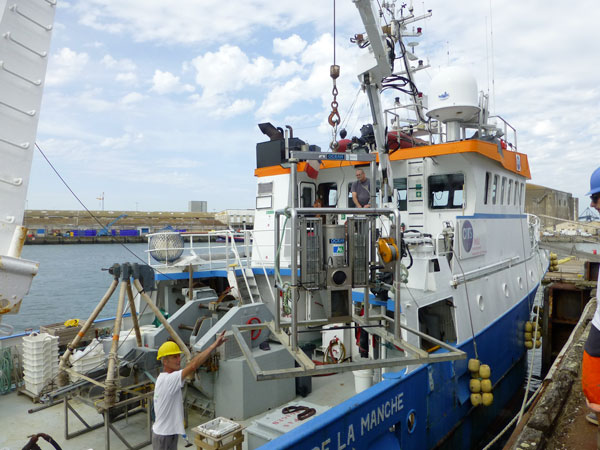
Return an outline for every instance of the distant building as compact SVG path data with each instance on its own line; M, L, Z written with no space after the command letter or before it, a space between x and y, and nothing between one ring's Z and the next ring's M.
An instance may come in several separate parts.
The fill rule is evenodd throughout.
M244 226L248 229L253 229L254 221L254 215L255 211L252 209L229 209L215 214L215 219L225 224L228 228L236 230L245 228Z
M207 201L189 201L188 206L188 211L191 212L207 212Z
M577 221L578 215L578 198L573 197L571 193L556 190L543 186L527 183L526 189L525 212L535 215L540 218L542 228L553 227L559 222L566 220ZM560 219L555 220L551 218Z

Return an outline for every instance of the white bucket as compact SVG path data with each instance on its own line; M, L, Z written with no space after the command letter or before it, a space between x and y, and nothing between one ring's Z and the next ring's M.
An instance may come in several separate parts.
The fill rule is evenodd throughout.
M372 386L373 382L373 369L365 369L353 371L355 384L355 390L357 394L367 389Z

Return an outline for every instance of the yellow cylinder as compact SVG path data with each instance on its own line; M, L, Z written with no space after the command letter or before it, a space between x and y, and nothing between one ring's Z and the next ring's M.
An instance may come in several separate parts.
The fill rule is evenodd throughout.
M529 332L529 333L533 331L533 326L532 322L527 321L529 322L525 322L525 332Z
M481 383L479 379L477 378L473 378L475 379L471 379L469 384L470 392L475 393L479 393L481 390Z
M482 394L482 402L484 406L490 406L493 402L493 394L491 393L486 393Z
M470 395L470 399L473 406L479 406L482 402L482 395L479 393L473 393Z
M526 348L528 349L532 349L533 347L533 341L529 340L528 340L524 342Z
M480 368L480 361L477 359L473 359L473 358L468 360L468 368L470 372L475 373L475 372L478 373Z
M535 347L536 349L541 347L541 342L540 340L536 340L535 343Z
M536 340L542 339L541 338L541 331L538 330L535 334Z
M492 384L490 379L483 379L480 384L481 388L481 391L484 393L490 393L492 390Z
M491 370L489 366L489 365L484 364L480 366L479 371L479 375L482 379L486 379L490 377L491 375Z
M524 340L526 341L528 341L532 340L533 336L534 335L530 332L525 332L524 335Z

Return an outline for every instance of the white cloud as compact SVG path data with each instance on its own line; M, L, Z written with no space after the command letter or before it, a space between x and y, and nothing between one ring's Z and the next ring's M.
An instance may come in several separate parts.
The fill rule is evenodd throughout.
M201 42L205 45L228 42L231 38L231 33L224 32L223 24L232 23L232 17L235 17L235 35L239 40L257 39L256 31L262 29L281 30L292 29L304 24L310 24L321 31L330 30L332 13L330 4L325 7L322 0L305 0L301 2L294 2L275 0L250 0L223 2L219 0L185 0L158 2L149 2L145 0L86 0L78 3L76 8L79 15L79 22L96 30L121 35L127 34L136 42L154 42L174 44L188 44ZM354 7L338 8L337 19L340 27L350 18L356 21L357 13Z
M137 76L135 73L131 72L127 72L125 73L119 73L115 76L115 80L118 82L126 84L133 84L137 83Z
M231 117L242 114L249 111L253 109L255 105L255 101L248 99L237 99L229 106L223 107L215 109L215 116L223 118Z
M131 72L135 71L137 67L135 63L129 59L126 58L118 60L111 56L107 54L102 58L101 63L106 67L110 69L116 69L123 72Z
M50 58L46 79L46 85L53 86L62 85L70 82L76 79L81 73L89 61L89 57L87 53L78 53L66 47L60 50Z
M203 97L210 97L227 92L237 91L249 85L257 85L274 70L274 64L261 55L251 60L239 47L230 45L222 45L217 52L208 52L193 59L191 63L196 70L195 82L203 88Z
M179 77L169 72L164 72L156 69L152 80L153 84L151 90L161 95L166 94L188 92L194 92L194 87L188 84L182 84Z
M126 133L121 136L114 138L106 138L100 142L100 147L108 147L116 149L120 149L125 148L133 144L137 144L143 140L143 133Z
M140 102L140 101L144 99L145 97L144 95L137 92L131 92L123 97L120 102L125 105L129 105Z
M282 55L282 56L292 58L298 54L303 51L307 44L308 43L297 35L298 34L294 34L287 39L275 38L273 41L273 49L274 53Z

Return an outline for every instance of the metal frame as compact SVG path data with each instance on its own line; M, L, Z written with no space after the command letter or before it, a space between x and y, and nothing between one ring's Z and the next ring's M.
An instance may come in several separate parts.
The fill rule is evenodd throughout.
M394 338L393 334L382 328L373 327L369 328L369 332L378 336L383 340L402 347L410 356L372 360L362 360L358 362L349 362L337 364L317 365L299 348L293 349L291 343L291 336L282 331L276 332L274 322L266 322L261 324L243 325L232 325L232 332L254 376L256 381L277 379L352 371L362 369L416 365L462 359L466 359L466 353L448 344L412 328L399 324L401 328L447 350L443 353L429 353L408 343L404 340ZM268 329L288 351L299 365L299 367L268 370L261 369L241 333L243 330ZM362 326L370 325L362 318L353 314L352 320ZM383 316L373 316L372 320L390 320L390 318ZM318 322L322 324L328 321L312 321L311 324ZM281 327L288 327L292 324L280 324Z
M350 303L350 316L345 318L335 318L335 322L352 321L361 326L374 326L377 321L382 328L374 327L372 333L380 337L382 341L391 343L404 349L407 356L317 366L298 346L299 326L312 325L322 325L333 323L332 319L324 319L316 321L299 321L297 306L301 285L298 274L299 269L298 226L303 217L318 214L358 214L373 217L382 215L391 216L394 222L394 238L399 244L402 239L400 213L398 209L376 208L304 208L297 208L297 195L298 185L297 165L300 159L319 160L332 159L362 161L370 161L371 186L375 187L376 166L374 154L299 152L293 151L289 160L291 168L290 180L292 204L288 209L275 211L274 249L278 249L280 244L280 218L283 214L290 219L291 261L291 322L281 323L279 300L276 303L275 322L246 325L236 325L232 327L233 334L249 365L254 376L257 381L364 369L422 364L466 358L466 353L421 332L402 324L400 315L401 309L400 294L401 264L395 264L393 285L394 297L394 319L382 315L370 316L369 287L364 286L364 317L355 316ZM242 330L268 329L288 351L300 367L271 370L262 370L253 356L252 351L241 335ZM448 352L431 354L406 342L401 335L403 329L445 349ZM374 260L376 231L373 220L368 220L370 231L370 258ZM371 189L371 204L375 205L375 189ZM274 264L276 270L281 266L278 253ZM277 290L281 288L276 284L274 288L275 298L279 297ZM281 329L289 327L289 335ZM384 328L392 326L392 333Z
M69 402L68 395L63 398L64 409L65 439L68 440L102 427L105 429L105 449L110 450L110 431L112 431L129 450L137 450L145 447L151 444L152 440L151 421L151 403L153 392L147 392L149 393L139 394L134 397L119 402L114 405L107 408L93 404L83 397L79 397L82 401L91 407L95 407L103 416L103 421L93 425L89 425L81 416ZM146 422L148 433L148 439L138 444L130 444L117 428L112 425L117 421L111 421L110 416L111 410L143 400L147 400L145 409L146 415ZM70 433L69 432L69 411L71 411L75 416L86 428ZM123 419L133 414L126 409ZM132 413L143 412L141 408Z

